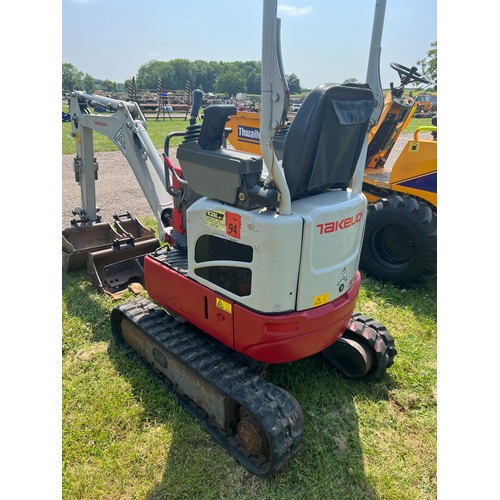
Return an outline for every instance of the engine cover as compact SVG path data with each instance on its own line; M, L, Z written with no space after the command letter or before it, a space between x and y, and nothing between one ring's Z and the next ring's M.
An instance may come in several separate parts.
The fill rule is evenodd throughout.
M290 312L295 310L300 261L303 221L300 215L280 216L273 211L263 209L248 211L207 198L201 198L187 210L188 246L188 276L213 290L223 294L237 302L256 311L268 313Z
M296 309L299 311L320 306L338 298L353 286L358 269L365 224L367 205L366 198L361 194L354 194L348 190L333 190L318 195L292 202L293 214L300 215L304 222Z
M366 214L366 201L365 196L342 190L334 190L292 202L292 215L282 216L270 210L244 210L204 197L194 203L187 211L188 229L188 275L196 281L253 310L264 313L279 313L305 310L326 304L346 293L352 285L357 272Z

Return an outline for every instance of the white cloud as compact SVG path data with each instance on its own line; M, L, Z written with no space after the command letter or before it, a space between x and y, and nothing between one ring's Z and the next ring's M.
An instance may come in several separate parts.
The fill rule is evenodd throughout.
M294 16L301 16L309 14L313 9L312 5L308 5L304 7L298 7L286 5L279 5L277 10L281 12L285 15Z

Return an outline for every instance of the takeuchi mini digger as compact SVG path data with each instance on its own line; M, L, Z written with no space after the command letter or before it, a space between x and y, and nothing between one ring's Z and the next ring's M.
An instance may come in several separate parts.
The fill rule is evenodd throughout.
M192 120L176 153L180 167L172 166L167 149L161 159L146 132L147 123L137 104L74 91L69 102L77 148L77 164L82 190L82 207L74 211L81 216L74 231L88 231L102 224L96 213L94 191L95 170L92 147L93 129L111 138L127 158L158 221L159 238L170 243L141 254L141 239L132 236L103 251L114 256L107 269L118 274L132 260L138 263L149 299L141 297L119 305L111 311L111 329L120 344L143 357L165 380L179 402L226 450L251 472L264 477L273 474L300 451L305 420L298 402L287 392L264 378L266 365L289 362L321 353L346 377L375 381L384 375L396 355L393 338L381 324L354 311L361 280L358 267L368 204L362 190L369 127L376 122L383 102L381 86L321 84L313 90L302 105L287 134L281 162L276 157L271 140L284 123L289 98L281 61L276 0L263 0L262 97L260 132L262 156L224 148L225 125L237 108L226 104L207 107L201 125ZM376 1L369 61L378 60L386 1ZM111 112L103 116L89 113L90 104L99 103ZM99 250L88 254L89 263L98 258Z

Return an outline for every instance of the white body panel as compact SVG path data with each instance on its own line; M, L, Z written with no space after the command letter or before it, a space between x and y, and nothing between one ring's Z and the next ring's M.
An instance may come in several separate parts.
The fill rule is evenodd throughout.
M322 305L343 295L351 287L353 278L357 274L366 216L367 202L364 195L345 191L334 190L293 202L292 207L293 213L301 216L304 222L301 259L297 297L297 310L303 310Z
M292 202L292 215L283 216L270 211L247 211L204 197L195 202L187 211L188 243L188 273L191 278L241 304L257 311L265 313L288 312L313 308L332 301L347 291L357 271L366 215L366 198L361 194L354 194L349 191L329 191L322 194ZM199 238L208 235L245 246L251 256L246 260L226 253L224 258L205 257L211 252L196 250ZM224 268L240 268L246 272L251 271L251 292L245 295L232 288L222 286ZM209 278L207 273L216 267L221 270L216 279ZM198 255L203 252L203 259Z
M288 312L295 311L297 286L299 271L302 230L302 217L293 215L281 216L271 211L246 211L205 197L198 200L187 210L188 246L188 261L189 277L222 294L252 309L267 313ZM251 247L253 255L251 262L240 262L233 260L218 260L202 262L195 262L195 247L199 238L206 233L223 239ZM212 266L229 266L250 269L252 274L251 291L250 295L240 296L199 276L200 270ZM236 216L237 233L240 237L230 236L229 219Z

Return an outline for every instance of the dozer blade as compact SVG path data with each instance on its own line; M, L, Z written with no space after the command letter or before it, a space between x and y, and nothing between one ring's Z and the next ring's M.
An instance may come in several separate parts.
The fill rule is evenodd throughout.
M144 285L144 274L143 270L144 256L153 252L160 247L160 241L156 238L151 238L141 241L135 241L131 244L120 245L119 243L112 247L107 249L89 253L87 261L87 271L94 286L102 293L116 293L124 289L132 282L137 282Z

